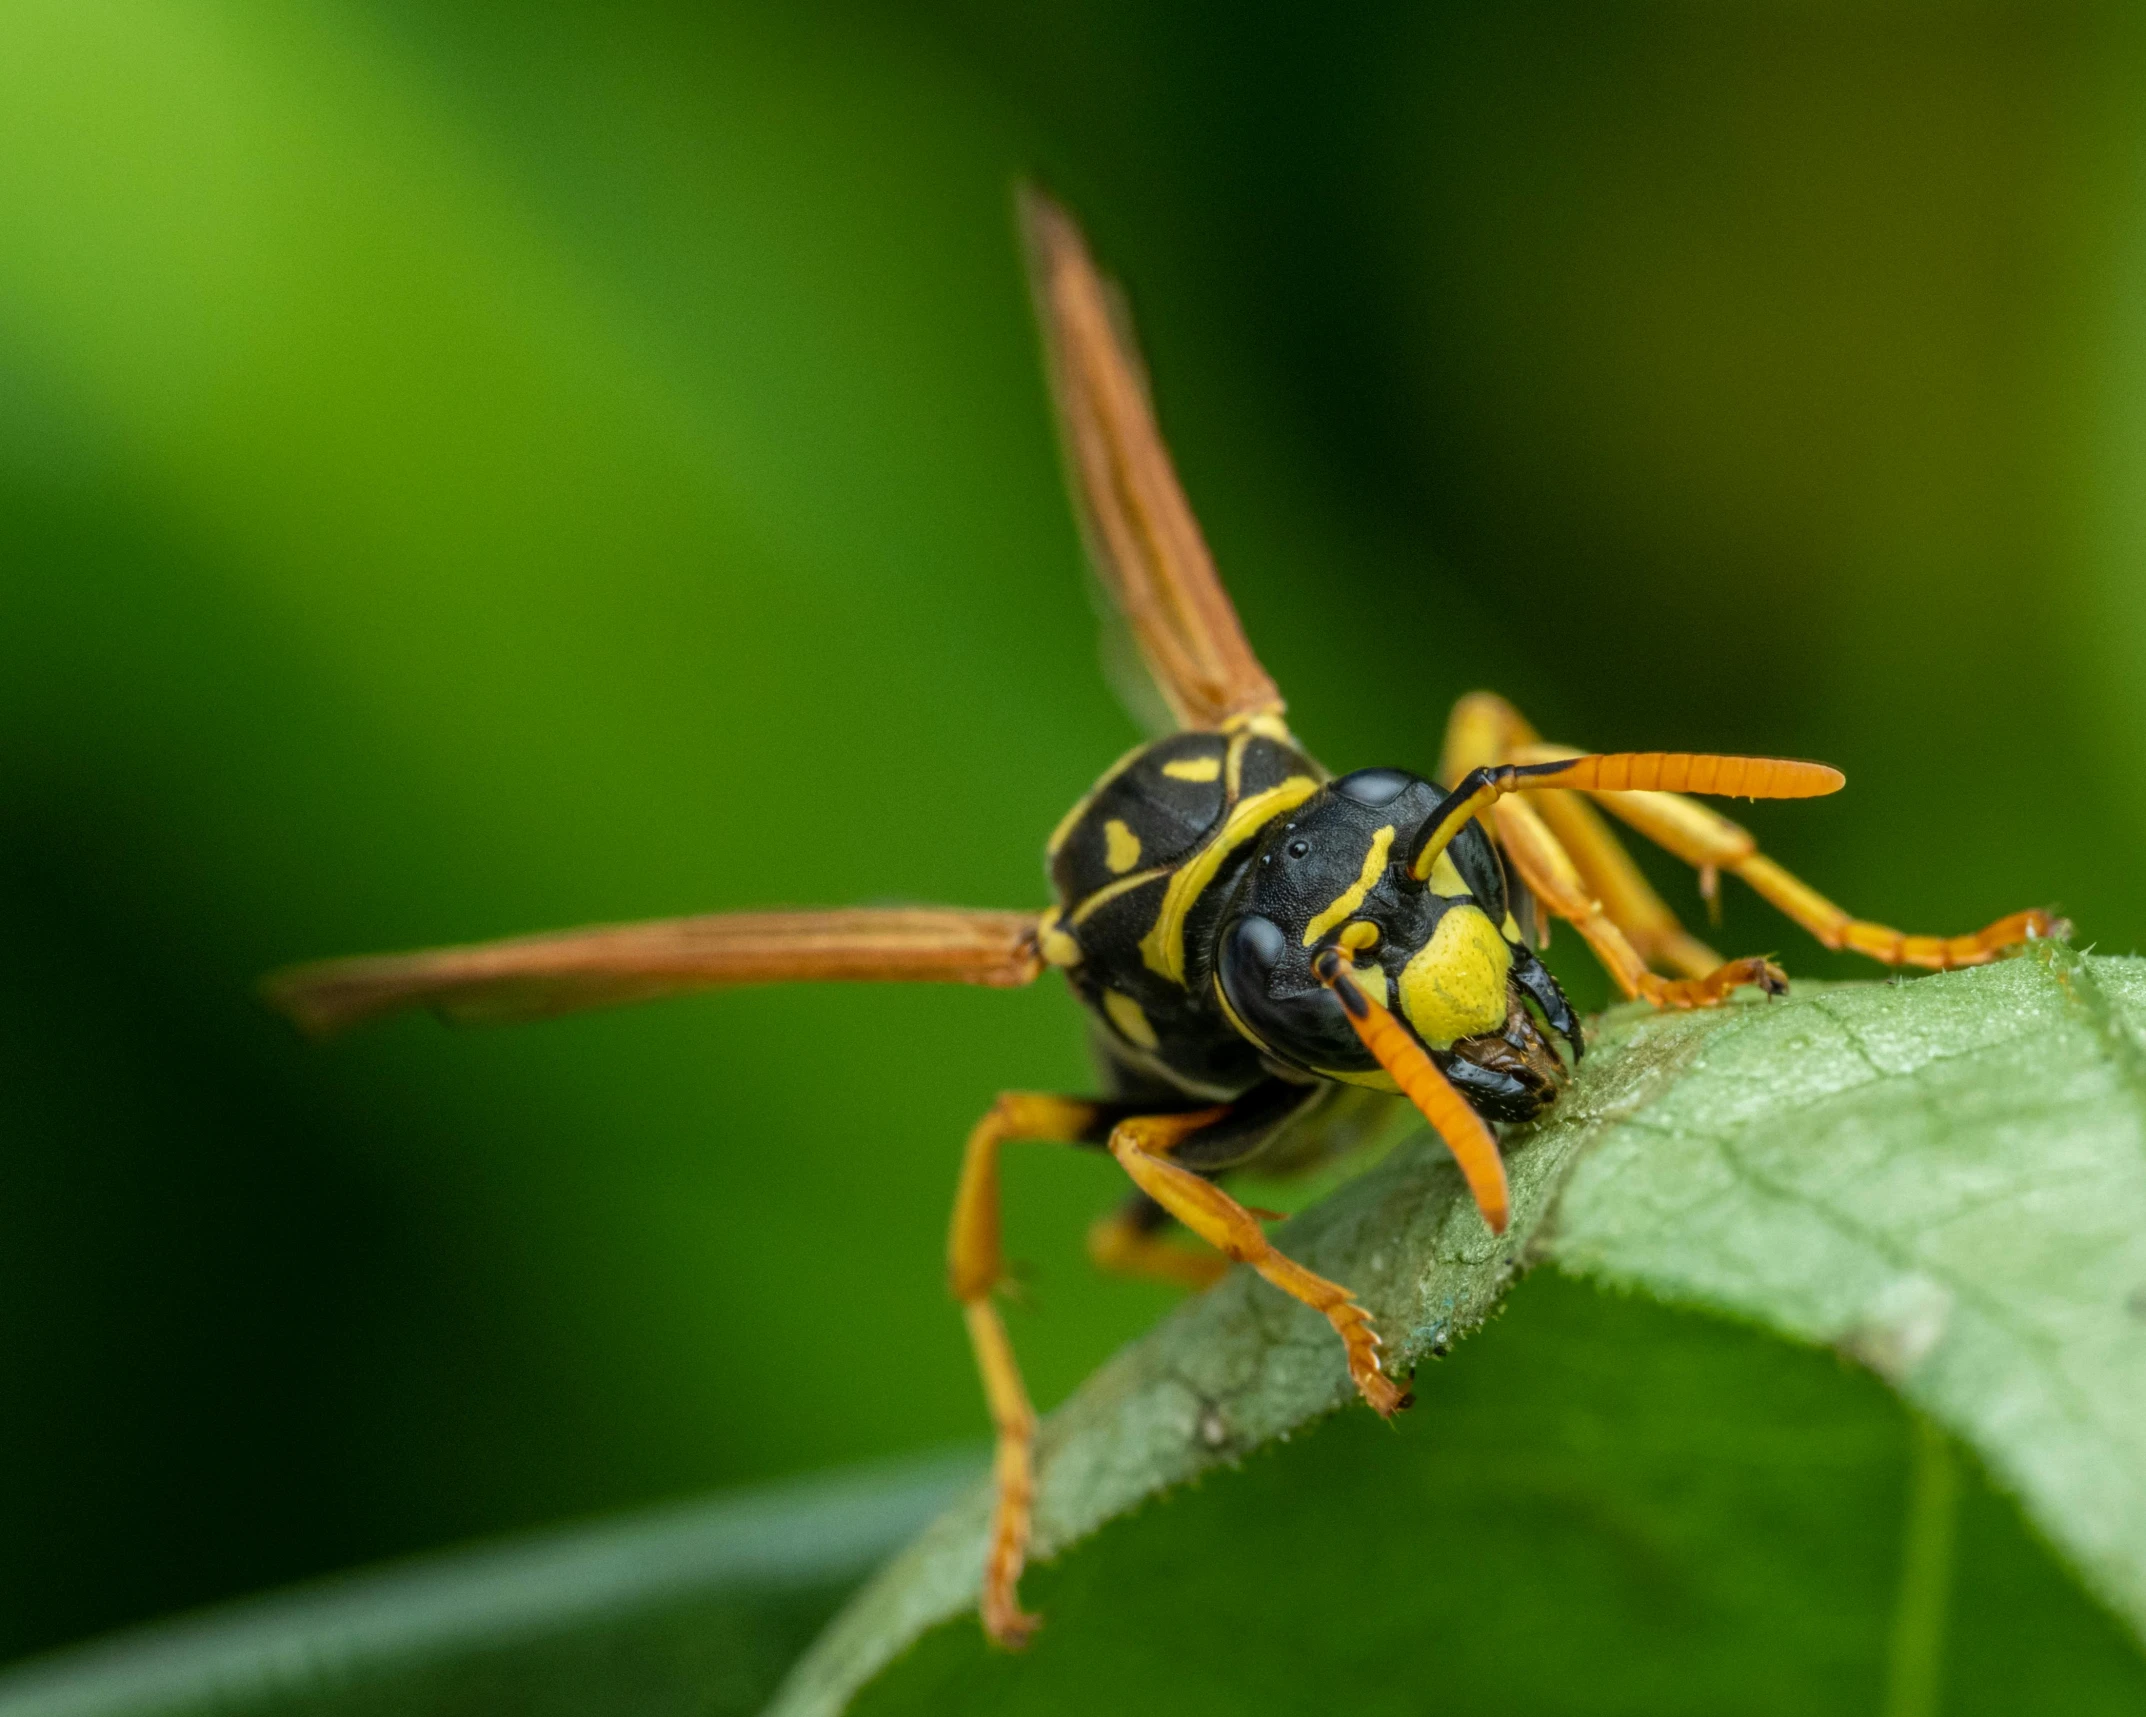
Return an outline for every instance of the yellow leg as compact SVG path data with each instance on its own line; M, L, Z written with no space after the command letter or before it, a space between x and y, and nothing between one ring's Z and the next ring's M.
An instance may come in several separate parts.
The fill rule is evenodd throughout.
M2011 914L1977 932L1949 937L1914 935L1852 916L1760 852L1750 832L1690 797L1665 791L1591 791L1586 795L1630 827L1698 869L1708 894L1721 871L1735 874L1829 949L1848 949L1888 965L1943 969L1985 963L2026 942L2065 932L2067 925L2041 909ZM1605 826L1572 793L1531 794L1537 830L1554 835L1583 891L1620 932L1632 957L1700 977L1712 951L1688 936L1644 880ZM1545 745L1511 705L1490 693L1462 698L1449 725L1442 767L1449 782L1480 766L1553 762L1582 755L1568 747ZM1620 951L1575 922L1628 994L1645 993L1619 974ZM1492 810L1503 845L1510 827L1526 842L1525 813L1512 815L1513 800L1503 800Z
M2068 934L2069 924L2043 909L2031 909L2009 915L1976 932L1952 937L1907 934L1890 927L1855 918L1761 854L1755 853L1730 868L1760 894L1829 948L1844 948L1884 964L1944 970L1986 963L2027 942Z
M1195 1252L1173 1243L1142 1219L1144 1211L1152 1213L1155 1207L1141 1199L1097 1220L1087 1232L1087 1253L1096 1267L1109 1273L1158 1281L1196 1291L1209 1287L1227 1273L1229 1261L1216 1253Z
M1688 797L1668 792L1600 792L1590 795L1610 813L1700 871L1703 879L1723 870L1736 875L1830 950L1846 949L1888 965L1943 970L1985 963L2024 943L2062 933L2068 927L2049 912L2036 909L2011 914L1975 932L1951 937L1912 934L1854 917L1761 853L1753 836L1738 824ZM1531 743L1515 747L1514 762L1549 761L1576 754L1565 748Z
M987 1296L963 1302L964 1316L995 1430L994 1476L996 1496L979 1601L982 1624L993 1643L1008 1649L1020 1649L1041 1620L1019 1607L1018 1586L1030 1536L1035 1489L1033 1450L1036 1419L998 1310Z
M1045 1095L1003 1093L972 1131L967 1144L949 1233L949 1279L953 1294L961 1303L996 1434L995 1473L997 1497L986 1555L980 1606L983 1625L992 1641L1009 1649L1022 1646L1038 1622L1019 1607L1017 1587L1029 1540L1035 1486L1032 1455L1036 1420L1003 1324L990 1297L1005 1274L1001 1240L999 1153L1003 1144L1023 1140L1074 1143L1095 1130L1112 1111L1099 1104Z
M1755 956L1723 963L1701 976L1670 980L1653 973L1628 937L1587 890L1574 863L1528 800L1515 797L1498 802L1492 812L1499 844L1545 910L1571 922L1627 998L1643 999L1659 1007L1691 1008L1718 1005L1743 986L1755 985L1773 995L1786 990L1786 975L1770 961Z
M1343 1342L1350 1374L1367 1403L1386 1417L1408 1404L1411 1399L1384 1374L1378 1358L1379 1341L1368 1314L1343 1287L1313 1273L1274 1249L1255 1218L1219 1187L1169 1160L1168 1153L1217 1116L1211 1111L1204 1115L1129 1118L1119 1122L1110 1135L1109 1149L1138 1187L1230 1260L1249 1264L1269 1282L1325 1315Z
M1602 819L1578 792L1548 789L1527 799L1576 870L1581 890L1624 937L1644 967L1669 970L1691 979L1706 978L1723 966L1721 955L1688 933ZM1450 786L1474 769L1512 761L1537 761L1537 735L1513 706L1491 693L1474 693L1459 701L1448 725L1440 778Z

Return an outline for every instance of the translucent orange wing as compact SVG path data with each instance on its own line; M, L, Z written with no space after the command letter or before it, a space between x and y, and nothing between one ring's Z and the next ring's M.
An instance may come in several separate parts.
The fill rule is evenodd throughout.
M728 985L792 981L862 980L963 982L1003 987L1025 985L1041 972L1034 914L927 908L723 914L593 928L404 954L347 958L283 969L261 980L263 998L309 1033L323 1037L409 1008L426 1007L457 1023L513 1022Z
M1032 281L1074 502L1092 563L1127 624L1161 695L1180 727L1212 729L1241 714L1283 709L1280 693L1249 646L1158 433L1144 376L1115 287L1097 272L1078 227L1062 208L1033 189L1022 190L1019 201Z

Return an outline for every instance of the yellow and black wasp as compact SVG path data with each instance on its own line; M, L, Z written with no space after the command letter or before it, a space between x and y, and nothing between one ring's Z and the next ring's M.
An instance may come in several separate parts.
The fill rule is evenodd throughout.
M1786 979L1767 959L1724 960L1685 931L1613 835L1596 805L1697 868L1709 896L1724 870L1740 877L1823 943L1892 964L1942 969L1981 963L2058 927L2046 912L2020 912L1966 937L1916 937L1853 918L1759 853L1749 833L1684 796L1802 797L1836 791L1843 776L1813 762L1671 753L1588 755L1542 742L1509 704L1486 693L1462 698L1449 723L1438 783L1397 768L1330 776L1290 735L1282 698L1248 645L1170 465L1114 286L1099 275L1072 220L1045 197L1024 194L1021 212L1072 492L1089 551L1178 729L1120 759L1061 823L1046 846L1055 904L1042 913L914 908L723 914L305 966L267 979L269 998L307 1029L324 1034L418 1004L458 1021L519 1020L718 985L799 980L954 981L1016 987L1058 968L1093 1017L1103 1096L1001 1095L970 1134L955 1199L948 1258L996 1429L998 1501L982 1581L981 1618L995 1641L1018 1645L1035 1624L1016 1601L1029 1530L1035 1419L1000 1317L999 1151L1017 1140L1107 1148L1135 1184L1131 1202L1090 1233L1096 1262L1199 1285L1236 1260L1329 1318L1364 1400L1389 1415L1410 1399L1381 1368L1378 1337L1348 1290L1285 1257L1220 1181L1368 1089L1406 1096L1452 1149L1486 1223L1502 1232L1508 1213L1504 1171L1488 1121L1527 1121L1553 1102L1585 1044L1570 1005L1522 932L1544 914L1570 922L1625 994L1667 1007L1715 1006L1746 985L1778 993ZM1174 1223L1215 1248L1211 1259L1166 1243Z

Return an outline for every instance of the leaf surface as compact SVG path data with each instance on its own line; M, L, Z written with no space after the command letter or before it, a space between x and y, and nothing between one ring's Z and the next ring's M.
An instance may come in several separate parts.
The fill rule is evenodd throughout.
M1049 1621L1025 1653L992 1651L968 1614L939 1624L859 1696L853 1717L1079 1717L1117 1710L1194 1717L1346 1711L1353 1717L1416 1717L1425 1712L1539 1713L1567 1717L1802 1717L1815 1712L1927 1717L2014 1717L2022 1711L2129 1717L2146 1707L2146 1666L2117 1620L2090 1600L1969 1458L1912 1416L1869 1370L1723 1317L1666 1306L1542 1269L1518 1286L1497 1318L1426 1381L1419 1409L1393 1426L1346 1411L1123 1520L1028 1577L1027 1594Z
M1479 1326L1526 1264L1549 1259L1575 1273L1746 1318L1799 1341L1830 1343L1871 1368L1969 1446L2133 1633L2146 1633L2146 1057L2146 961L2088 958L2051 944L2005 964L1898 984L1802 986L1786 1001L1672 1016L1625 1008L1608 1016L1579 1078L1548 1121L1507 1140L1516 1219L1502 1240L1486 1233L1442 1152L1418 1138L1277 1235L1285 1250L1358 1291L1403 1369ZM1047 1560L1141 1502L1327 1414L1350 1397L1338 1347L1321 1319L1240 1270L1117 1356L1045 1422L1035 1556ZM979 1485L859 1593L794 1670L773 1710L782 1717L834 1712L924 1632L972 1603L990 1497Z

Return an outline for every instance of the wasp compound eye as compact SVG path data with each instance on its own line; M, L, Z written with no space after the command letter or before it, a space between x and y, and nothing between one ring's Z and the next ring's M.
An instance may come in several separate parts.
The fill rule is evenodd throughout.
M1222 933L1217 951L1216 981L1235 1020L1275 1059L1306 1069L1361 1068L1369 1063L1348 1027L1337 999L1313 973L1314 952L1273 920L1255 912L1235 918Z

